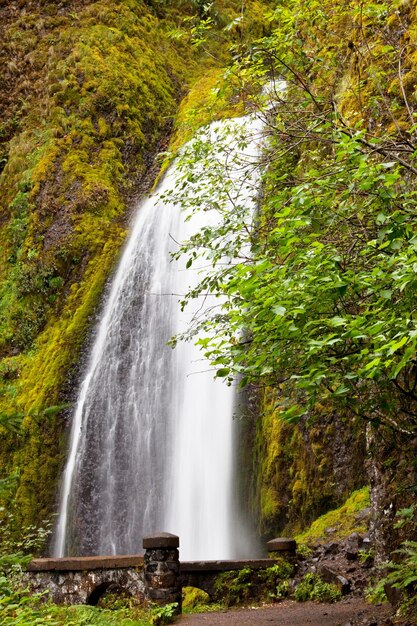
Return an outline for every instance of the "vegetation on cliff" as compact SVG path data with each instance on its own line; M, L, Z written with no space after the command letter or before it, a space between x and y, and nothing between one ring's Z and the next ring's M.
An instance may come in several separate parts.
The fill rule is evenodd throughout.
M2 413L26 415L22 440L12 439L2 452L6 467L22 466L16 503L18 512L17 522L39 520L48 515L55 490L55 478L60 466L59 443L63 419L38 412L61 401L69 373L77 362L88 324L124 237L127 201L146 170L145 156L153 152L168 126L179 94L179 76L184 75L184 62L170 43L157 19L142 2L56 2L3 7L3 54L8 58L3 88L12 87L2 126L3 170L1 175L2 195L1 335L2 369Z
M388 88L395 80L396 50L384 43L385 55L393 54L388 70L383 65L372 89L376 120L364 109L361 118L347 121L342 116L348 101L359 107L361 94L353 90L357 69L354 58L346 73L352 84L349 90L343 85L337 49L333 51L323 72L316 59L330 48L328 40L307 56L296 17L307 12L298 2L292 9L290 25L257 43L235 72L244 65L246 80L259 81L259 76L280 74L288 80L285 94L275 94L275 110L265 114L270 139L263 211L256 233L244 233L243 220L227 221L192 238L183 251L199 249L200 254L213 255L215 271L201 284L201 290L211 288L228 295L223 317L215 317L216 338L209 342L208 354L219 367L218 375L244 374L243 384L260 381L280 386L287 405L281 413L289 419L304 415L316 402L339 401L358 416L387 425L409 436L415 429L415 417L405 404L412 393L413 375L412 369L415 347L413 316L414 228L414 162L412 93L407 95L403 84L402 102L391 97ZM371 18L374 36L361 43L376 48L387 31L379 29L380 12L386 17L386 7ZM362 17L363 7L356 13L351 7L339 16L347 33L347 17L351 20L352 38ZM196 159L209 162L218 147L202 149L201 144L191 147ZM239 261L247 244L252 245L252 258L223 267L222 253ZM184 159L184 176L190 176L193 152ZM277 11L276 20L282 23L287 11ZM250 339L237 339L243 327ZM395 119L394 127L384 125L389 116ZM190 210L196 206L196 197L188 199ZM212 173L214 190L220 172ZM225 233L234 237L232 244L224 237ZM202 325L210 326L211 321L203 320ZM225 201L219 191L217 201ZM214 205L211 197L206 210ZM408 31L401 33L401 44ZM403 129L410 115L407 132Z

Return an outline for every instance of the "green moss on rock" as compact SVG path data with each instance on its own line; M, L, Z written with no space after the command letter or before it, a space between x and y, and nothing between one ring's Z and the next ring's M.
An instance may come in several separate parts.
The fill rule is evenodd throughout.
M345 538L354 532L362 533L367 531L366 517L359 514L370 506L369 487L364 487L353 492L343 505L336 509L332 510L316 519L307 530L295 537L298 543L303 545L308 544L313 544L328 541L329 535L326 530L331 529L331 537L337 539L341 539Z
M291 533L300 531L320 515L342 503L355 487L360 486L360 478L363 474L364 443L362 431L351 422L341 419L331 411L325 411L323 406L312 424L289 424L281 419L278 404L279 390L267 389L260 398L260 416L256 424L255 446L253 451L255 472L252 509L256 511L256 523L262 537L269 538L286 532Z
M201 589L195 587L191 587L183 587L182 592L182 608L185 613L195 611L198 607L208 605L210 602L210 597L206 592Z

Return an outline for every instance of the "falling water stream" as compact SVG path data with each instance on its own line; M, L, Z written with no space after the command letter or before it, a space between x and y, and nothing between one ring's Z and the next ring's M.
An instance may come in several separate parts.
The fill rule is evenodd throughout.
M179 185L179 172L174 162L155 193L138 206L131 234L121 258L100 320L85 376L80 388L71 430L68 456L61 486L59 512L53 549L54 556L139 553L143 536L161 530L179 534L181 559L226 559L240 556L236 541L239 511L235 503L233 483L234 457L234 389L217 380L199 349L191 342L180 342L174 350L166 344L173 335L183 332L201 310L213 304L210 296L191 302L182 313L177 299L201 279L201 269L185 266L186 258L171 262L171 253L178 249L178 244L217 218L202 210L186 221L180 205L160 200L162 196ZM253 213L255 206L254 189L259 175L253 161L259 152L260 120L249 117L228 122L248 137L248 145L243 147L230 135L228 149L214 156L221 163L234 189L232 195ZM205 133L216 136L223 126L216 122ZM203 166L199 176L205 176Z

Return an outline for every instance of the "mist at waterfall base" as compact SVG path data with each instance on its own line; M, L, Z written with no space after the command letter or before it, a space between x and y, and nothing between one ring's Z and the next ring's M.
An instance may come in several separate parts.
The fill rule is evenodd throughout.
M182 313L177 300L202 278L198 267L185 268L187 258L171 262L171 253L178 251L178 244L217 219L215 211L199 211L187 222L179 205L160 200L180 183L175 161L153 195L138 207L131 234L123 253L98 326L85 377L81 385L72 424L67 461L61 484L58 520L54 535L53 556L64 556L134 554L142 552L142 537L161 530L179 534L181 560L244 558L254 555L255 549L236 496L235 479L236 421L233 416L237 401L235 388L215 379L209 364L192 341L178 343L174 350L166 345L172 336L185 331L196 315L214 304L212 295L192 301ZM262 123L253 116L227 122L241 135L247 135L247 145L243 148L230 132L228 150L214 157L225 169L234 194L252 216L255 209L254 189L258 186L259 172L254 164L259 153ZM223 127L218 121L205 131L215 138Z

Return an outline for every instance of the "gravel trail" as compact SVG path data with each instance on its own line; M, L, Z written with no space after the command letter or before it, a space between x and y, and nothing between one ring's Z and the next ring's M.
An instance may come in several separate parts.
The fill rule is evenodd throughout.
M367 604L364 600L356 598L350 598L335 604L316 604L311 602L299 603L289 601L267 606L232 610L216 613L205 613L181 616L177 622L181 626L346 626L356 624L362 624L371 626L384 626L392 623L389 619L391 612L390 606L374 606Z

